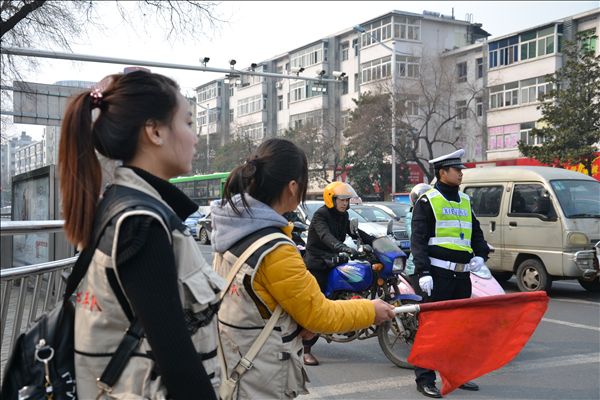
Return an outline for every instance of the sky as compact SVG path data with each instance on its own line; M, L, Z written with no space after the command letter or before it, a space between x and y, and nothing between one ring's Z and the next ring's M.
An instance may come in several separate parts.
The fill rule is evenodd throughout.
M209 66L217 68L229 68L229 59L237 59L236 67L244 68L254 62L260 62L348 28L394 10L405 11L421 14L425 10L438 12L445 15L452 15L453 10L456 19L465 20L465 14L472 14L472 22L482 23L482 28L495 37L582 12L598 7L598 1L478 1L471 2L428 1L224 1L216 9L216 15L227 22L219 23L214 31L207 29L204 35L184 40L166 41L164 32L148 22L140 21L134 29L126 27L116 15L110 4L102 3L98 10L98 19L106 27L101 31L92 28L89 34L72 44L73 53L97 55L195 65L200 65L199 58L210 57ZM53 83L60 80L83 80L96 81L108 74L122 70L122 66L107 64L75 62L59 60L42 60L39 70L25 75L27 80L43 83ZM169 75L178 81L184 94L192 94L194 88L213 79L220 78L224 74L190 71L162 70L153 68L153 71ZM16 125L10 128L14 135L23 130L38 139L42 136L39 127Z

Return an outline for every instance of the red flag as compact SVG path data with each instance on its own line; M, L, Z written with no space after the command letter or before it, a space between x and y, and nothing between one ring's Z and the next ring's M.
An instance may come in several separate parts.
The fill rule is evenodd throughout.
M420 305L419 324L417 334L408 361L417 366L438 371L442 379L442 394L447 394L466 382L481 376L503 366L509 362L519 353L535 330L547 308L548 298L545 291L525 293L516 293L504 295L426 303Z

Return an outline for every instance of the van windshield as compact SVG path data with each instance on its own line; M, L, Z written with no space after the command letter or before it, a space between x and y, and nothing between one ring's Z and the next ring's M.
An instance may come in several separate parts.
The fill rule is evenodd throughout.
M566 218L600 218L600 182L585 180L554 180L550 182L553 189L564 213Z

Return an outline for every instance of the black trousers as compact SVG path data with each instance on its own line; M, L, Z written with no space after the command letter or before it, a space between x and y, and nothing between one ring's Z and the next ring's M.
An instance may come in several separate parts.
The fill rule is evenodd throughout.
M425 302L430 302L470 298L472 290L469 272L456 272L432 266L430 271L433 281L433 289L431 295ZM435 383L436 377L435 371L415 366L416 383L422 385L431 384ZM416 287L418 288L418 278Z
M321 292L325 293L327 286L328 281L328 277L330 270L328 269L320 269L316 270L308 270L316 279L319 285ZM315 337L309 340L303 340L303 345L309 348L313 346L317 341L320 335L316 335Z

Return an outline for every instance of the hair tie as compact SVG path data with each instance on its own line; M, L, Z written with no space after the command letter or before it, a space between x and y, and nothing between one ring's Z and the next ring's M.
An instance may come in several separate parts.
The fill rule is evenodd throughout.
M91 102L91 108L92 110L96 108L102 108L103 102L103 95L100 89L99 88L95 88L90 92Z
M251 159L253 160L245 160L244 162L243 175L244 178L248 178L254 176L256 172L257 167L257 163L256 159Z

